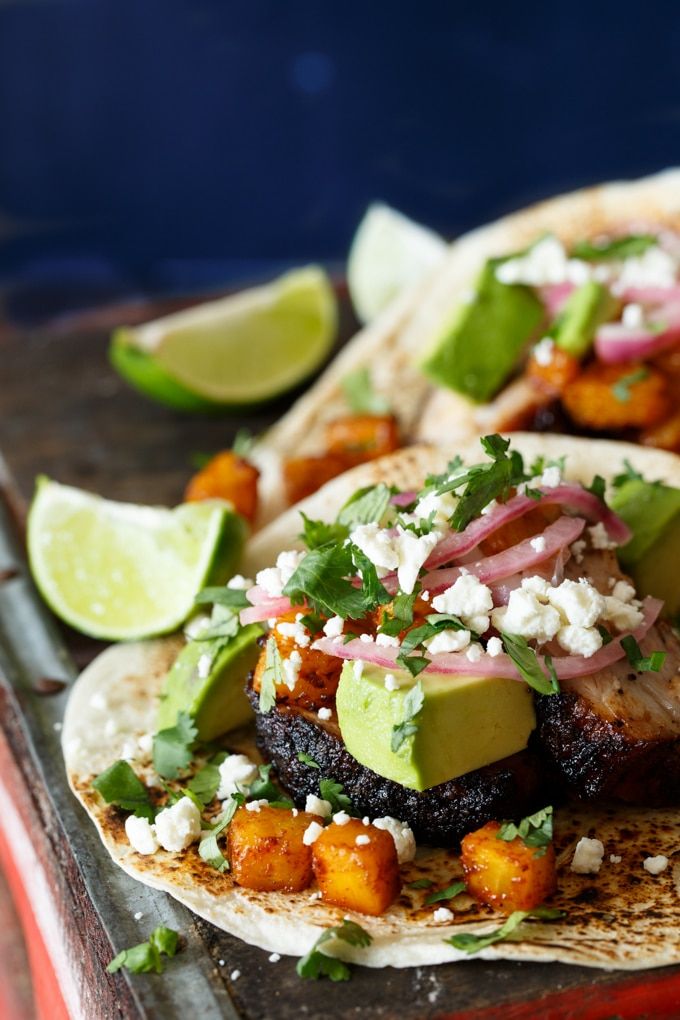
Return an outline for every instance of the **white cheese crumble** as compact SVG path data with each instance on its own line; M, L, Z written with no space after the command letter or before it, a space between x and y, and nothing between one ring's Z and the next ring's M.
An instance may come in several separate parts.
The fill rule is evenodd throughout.
M395 541L398 554L398 564L397 575L401 591L407 594L412 593L421 568L439 541L439 535L435 532L419 536L410 531L397 528L398 534Z
M327 707L323 707L319 709L317 714L319 719L323 721L327 721L331 719L332 715L331 709Z
M470 643L470 631L466 630L459 630L447 629L436 634L432 637L424 642L425 647L433 655L441 653L454 652L460 651L467 647Z
M632 303L624 306L621 317L622 324L628 328L634 329L642 327L644 323L644 314L641 304Z
M399 647L399 640L397 637L382 633L377 633L375 640L376 645L388 647Z
M151 754L153 747L153 735L150 733L140 734L138 738L138 745L140 750L145 754Z
M252 579L245 577L240 574L235 574L227 583L227 587L231 589L242 590L246 590L253 587L254 583Z
M362 846L370 844L371 840L369 836L365 834L361 834L356 837L355 841L355 845Z
M434 911L433 916L434 921L440 923L447 923L453 920L454 916L453 912L448 907L439 907Z
M387 572L396 570L399 564L399 557L393 543L393 537L387 529L383 529L376 523L370 523L357 526L350 534L350 541L360 549L376 568L379 576L383 576Z
M640 255L627 258L622 264L616 281L612 288L616 293L620 293L629 288L659 287L663 288L675 286L676 282L677 267L674 258L667 252L657 246L653 246Z
M391 692L399 689L400 685L395 676L390 673L386 673L384 680L384 685L385 689Z
M571 544L570 550L575 559L577 564L581 564L583 562L584 554L583 556L587 544L585 540L580 539Z
M428 520L432 515L432 521L435 526L447 524L455 511L458 501L457 497L451 492L440 494L432 491L420 499L415 508L416 515L422 520Z
M270 596L274 598L282 595L283 589L290 579L304 557L306 553L293 550L280 552L277 558L275 567L266 568L256 574L256 583Z
M284 637L292 638L297 646L303 648L307 647L310 643L311 638L307 629L301 622L302 614L297 614L295 622L282 622L277 625L277 631Z
M240 978L241 974L240 970L236 969L235 969L231 972L230 976L230 980L234 981L238 980Z
M89 698L89 706L98 711L104 711L108 709L108 702L106 697L101 691L97 691Z
M260 800L249 801L245 806L247 811L259 813L262 807L267 806L269 802L265 799L258 799Z
M207 653L203 653L199 658L197 664L197 674L200 679L205 679L209 676L212 663L212 656Z
M306 799L305 808L305 812L318 815L325 818L331 817L332 813L332 806L330 802L312 794L308 794Z
M138 921L142 919L143 915L144 914L140 911L136 911L133 916L134 920Z
M617 543L611 540L603 523L599 522L594 525L588 527L587 530L590 536L591 544L594 549L599 550L610 550L617 547Z
M364 664L362 660L354 660L353 665L353 671L355 680L359 681L361 679L363 672Z
M551 605L560 611L566 623L585 628L592 628L605 609L604 597L593 586L582 578L577 582L570 580L564 580L558 587L550 589L547 596Z
M258 766L245 755L241 754L231 754L219 766L220 783L217 792L218 799L223 800L229 798L235 793L242 793L246 794L258 775Z
M599 872L604 856L604 846L600 840L586 837L582 837L577 844L571 864L571 870L580 874L595 874Z
M359 640L364 643L368 644L369 643L373 643L373 639L371 635L367 633L361 633L359 636Z
M546 541L544 535L536 536L530 540L530 544L532 548L535 552L540 553L544 552L546 548Z
M326 636L330 638L340 637L343 633L344 625L344 620L339 616L333 616L327 620L323 627L323 631Z
M489 656L496 657L503 653L503 648L502 641L497 637L493 636L487 641L486 651Z
M609 858L610 863L614 864L618 864L621 863L622 859L621 855L611 854Z
M557 632L557 640L561 647L570 654L574 654L589 658L602 647L603 639L597 628L582 627L571 625L566 625Z
M156 836L160 844L165 850L175 852L183 850L200 837L202 826L200 813L194 802L188 797L183 797L173 805L164 809L157 814L155 821Z
M479 662L483 654L480 644L474 643L468 647L465 653L467 660L473 663Z
M349 814L343 811L335 813L332 817L332 821L336 824L341 826L347 824L350 820Z
M635 630L642 622L644 618L643 614L638 607L640 603L624 601L614 596L604 596L605 608L602 615L604 620L612 622L618 631Z
M555 343L553 339L549 337L544 337L539 343L535 345L532 351L533 357L536 363L541 366L545 367L551 364L554 355Z
M281 957L282 956L278 953L274 952L275 953L270 954L268 958L270 963L276 963L280 961Z
M655 876L663 872L668 867L669 859L664 855L655 855L657 856L647 857L643 862L643 867L650 874Z
M156 837L155 827L145 818L130 815L126 820L125 825L126 835L133 850L138 853L144 855L150 855L156 852L159 847L159 843Z
M453 585L443 592L432 599L432 606L438 613L455 615L459 617L466 627L481 634L489 628L489 614L493 607L493 597L490 589L479 581L474 575L467 573L458 577Z
M399 863L403 864L411 861L415 858L416 850L416 843L414 835L410 827L405 823L390 816L374 819L372 825L377 828L389 832L394 841Z
M397 526L396 535L374 523L357 526L350 534L350 540L364 553L374 566L379 576L384 576L387 572L396 570L401 590L408 595L412 592L421 567L439 540L439 536L435 533L419 536L411 531Z
M558 611L550 605L544 604L535 593L523 587L511 592L507 606L494 609L491 616L494 627L498 630L518 635L542 644L552 640L562 625L562 620Z
M323 826L315 821L312 821L305 831L302 838L305 845L310 846L316 841L323 831Z
M293 691L297 682L302 664L302 657L298 651L294 649L287 658L281 660L284 683L289 690Z

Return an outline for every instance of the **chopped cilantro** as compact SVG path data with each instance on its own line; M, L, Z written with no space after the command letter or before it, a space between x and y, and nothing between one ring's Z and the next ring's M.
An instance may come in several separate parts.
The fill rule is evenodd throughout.
M213 624L200 631L193 636L192 640L198 642L209 642L218 639L230 639L236 636L240 628L239 618L236 612L230 609L220 614L213 613Z
M449 900L454 898L466 890L465 882L458 881L445 888L434 892L430 894L425 898L424 903L428 905L445 900Z
M326 621L324 616L319 614L309 613L301 616L300 622L313 636L321 632Z
M321 767L305 752L298 752L297 756L297 760L304 764L308 765L307 766L318 770Z
M623 464L624 470L613 478L612 483L615 488L619 488L630 481L645 481L642 474L636 470L628 459L624 459ZM659 484L657 483L647 483L650 484Z
M429 666L431 661L428 657L414 655L405 655L401 652L396 659L397 664L404 668L415 678Z
M189 462L194 469L198 471L201 470L208 465L215 455L200 451L196 451L191 453L189 458Z
M179 712L174 726L160 731L153 736L153 762L154 768L158 775L167 779L175 779L182 770L188 766L192 759L192 750L198 732L190 716L185 712Z
M397 663L410 671L412 676L416 676L428 666L431 660L425 657L415 656L411 654L416 648L422 646L424 642L436 634L446 629L467 630L465 626L458 617L450 614L440 614L434 613L426 616L426 622L408 632L402 641L399 655L397 657ZM478 637L472 631L472 637Z
M509 842L517 838L521 839L525 846L533 848L538 848L535 857L543 856L553 837L553 806L548 806L522 819L518 825L511 821L503 822L497 834L497 839Z
M408 888L417 889L424 889L431 888L434 883L432 879L426 878L421 878L407 884Z
M666 653L662 651L654 651L648 657L643 656L642 652L638 643L632 635L628 635L621 639L620 643L625 652L630 665L638 672L659 672L663 665L666 657Z
M424 693L422 684L419 680L407 693L403 701L404 717L400 723L393 726L391 740L391 749L393 753L397 753L405 741L417 732L418 726L416 719L424 704Z
M544 920L558 920L565 916L562 910L540 907L530 911L514 911L500 928L483 935L479 935L467 932L454 935L444 941L457 949L469 954L473 954L510 936L526 918L533 918Z
M349 967L340 960L328 956L321 951L321 947L326 943L334 939L339 939L355 947L366 948L372 943L372 937L368 932L355 922L344 919L341 925L332 927L323 932L306 955L297 962L297 972L300 977L315 980L327 975L334 982L347 980L352 976Z
M658 243L657 238L650 234L635 234L613 239L596 242L585 240L577 242L572 249L572 257L588 261L599 261L622 260L632 256L639 256Z
M427 491L438 490L451 479L451 476L458 474L463 466L462 458L457 454L448 464L446 470L440 474L427 476L425 482L425 486L422 491L424 495Z
M267 640L265 658L265 666L261 678L259 698L259 711L264 714L268 713L274 706L276 702L276 685L283 683L283 670L281 656L274 636L270 636Z
M612 393L619 402L626 403L631 399L631 387L638 383L643 381L649 377L649 372L647 368L642 367L619 378L611 387Z
M612 640L612 635L605 626L598 624L596 628L602 638L603 646L609 644Z
M237 809L245 803L245 797L239 793L232 794L231 800L221 818L208 834L200 841L198 849L201 858L217 871L222 872L229 869L229 863L222 853L217 842L217 837L225 830L232 820Z
M207 764L194 775L187 785L187 790L192 792L198 799L203 806L209 804L215 797L220 784L220 778L219 765L227 758L227 752L222 751L213 756Z
M413 592L409 594L400 592L395 598L392 604L390 613L383 611L382 620L378 632L392 636L397 636L403 631L410 627L413 622L413 616L414 604L418 594L418 584Z
M225 587L208 587L199 592L194 601L197 604L204 604L209 603L219 605L234 610L246 609L250 604L243 589Z
M282 796L280 791L271 780L270 775L272 764L258 766L258 777L252 784L249 791L249 799L258 800L266 800L273 804L290 808L294 806L291 800Z
M350 529L358 525L372 523L381 523L384 516L390 504L392 493L389 487L383 483L357 490L341 509L337 518L337 524Z
M390 408L386 397L375 392L368 367L362 367L347 375L340 381L346 401L351 411L355 414L383 415L389 412Z
M255 438L248 428L243 427L238 429L232 445L232 451L237 456L243 458L247 458L252 451L255 442Z
M355 587L348 578L354 575L356 568L351 546L329 546L310 551L300 563L283 590L283 594L289 597L294 604L302 604L306 601L318 612L354 619L360 618L379 604L385 604L391 600L391 596L379 582L373 565L361 588Z
M548 661L549 657L545 656L545 662L550 676L547 678L540 666L536 652L528 644L527 640L521 636L502 632L501 636L505 650L516 666L520 674L527 684L539 693L545 695L552 695L560 692L559 683L551 661Z
M604 502L605 499L606 483L603 477L596 473L590 485L584 488L589 492L599 499Z
M170 958L175 956L178 950L179 942L179 936L177 932L164 926L158 926L147 941L120 952L107 966L107 972L112 974L124 967L132 973L141 973L154 972L158 974L163 973L164 967L162 954Z
M526 480L522 456L516 451L507 452L511 441L498 435L490 435L480 438L483 449L492 460L488 463L475 465L439 485L436 491L440 494L458 489L465 486L451 520L452 527L461 532L494 499L506 501L511 488Z
M352 814L353 808L349 797L343 792L344 788L342 785L329 778L321 778L319 782L320 797L330 803L333 814L343 811Z
M147 788L140 780L127 761L118 760L93 780L92 785L108 804L112 804L124 810L132 812L137 816L153 821L155 812L150 800Z
M347 537L349 530L347 526L336 523L328 523L308 518L306 514L300 511L303 522L303 530L299 537L310 550L319 548L330 543L342 542Z

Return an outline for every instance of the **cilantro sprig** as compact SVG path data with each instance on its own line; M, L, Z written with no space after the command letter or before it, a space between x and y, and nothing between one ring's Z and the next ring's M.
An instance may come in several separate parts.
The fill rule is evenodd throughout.
M191 763L193 755L193 748L197 737L198 731L188 713L184 712L179 712L174 726L161 730L154 735L153 742L153 763L156 773L164 779L174 779Z
M649 377L649 371L644 367L640 368L621 377L611 386L612 393L619 402L626 403L630 401L631 397L631 388L638 383L642 382Z
M343 785L330 778L320 778L319 785L320 797L331 804L331 809L333 814L344 811L350 814L354 814L354 810L349 797L345 794Z
M386 397L376 392L371 379L370 372L367 367L362 367L347 375L340 381L346 401L351 411L355 414L383 415L389 412L390 408Z
M514 933L521 923L527 919L532 918L548 921L558 920L565 916L564 911L543 907L538 907L531 911L516 911L510 914L502 926L486 934L482 935L467 932L453 935L444 941L457 949L472 955L494 944L507 938Z
M319 770L320 768L319 764L311 758L311 756L305 752L298 752L297 756L297 760L311 768Z
M153 932L147 941L121 951L107 966L107 972L112 974L124 968L134 974L153 972L160 974L164 971L163 955L171 958L175 956L179 947L179 936L177 932L164 926L158 926Z
M401 722L393 726L391 738L391 749L393 753L397 753L408 738L414 736L418 729L418 724L416 720L424 704L424 693L422 684L419 680L408 692L403 699L403 718Z
M198 850L200 858L220 873L229 870L229 862L222 852L216 838L223 833L232 820L237 809L245 803L245 797L240 793L234 793L222 816L207 835L202 838L199 844Z
M666 657L666 653L660 650L654 651L648 656L644 656L636 639L632 635L628 635L621 639L620 643L630 664L636 672L659 672L663 666Z
M228 586L220 587L213 586L202 589L195 598L195 604L209 604L218 605L236 611L250 606L245 590L236 588L229 588Z
M525 846L536 849L535 857L544 856L547 848L552 841L553 835L553 806L548 806L521 820L518 825L511 821L503 822L497 834L497 839L509 842L517 838L521 839Z
M341 960L328 956L320 950L322 946L336 939L343 941L354 947L365 948L371 944L372 936L363 928L355 922L344 919L341 925L331 927L322 933L307 954L299 960L296 969L299 976L306 979L316 980L325 976L335 982L350 980L351 972L348 966Z
M150 799L148 789L138 777L127 761L118 760L93 780L92 785L104 799L108 803L127 811L133 812L136 816L146 818L152 822L155 816L155 811Z
M559 694L560 690L559 682L550 656L546 655L544 659L548 673L548 677L543 671L539 663L538 657L534 649L530 647L526 639L519 635L501 632L501 636L505 650L514 663L525 682L540 694L547 695Z
M308 603L318 612L331 616L337 615L343 618L360 619L377 606L391 601L391 596L377 578L377 572L368 559L350 546L326 545L308 552L283 589L283 594L289 597L294 605ZM348 579L356 573L357 566L362 569L363 583L361 587L357 587Z
M228 755L226 751L221 751L214 755L192 778L187 785L187 789L205 806L212 802L216 795L221 781L219 767Z
M466 890L465 882L461 881L457 881L445 888L431 893L424 900L425 905L429 905L446 900L452 899L456 897Z
M281 656L275 639L273 635L267 639L265 657L265 667L262 673L260 684L259 703L259 710L262 714L266 714L276 705L276 685L283 683L283 669Z
M634 256L640 255L658 243L657 238L651 234L634 234L599 242L583 240L576 243L571 250L572 257L588 261L599 261L622 260Z

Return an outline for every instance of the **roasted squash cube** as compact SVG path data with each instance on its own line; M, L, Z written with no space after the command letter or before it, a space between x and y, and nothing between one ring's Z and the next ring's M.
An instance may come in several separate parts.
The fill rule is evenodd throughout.
M359 463L382 456L397 450L400 446L398 423L393 415L358 414L338 418L328 422L325 428L326 447L331 454L343 454L351 458L354 463Z
M313 844L313 869L324 901L339 907L375 916L383 913L398 896L401 886L398 860L393 838L388 832L363 823L355 818L342 825L334 823L326 827Z
M257 513L259 471L255 466L232 451L228 450L217 454L191 479L187 486L184 497L187 502L218 498L230 501L238 512L252 523Z
M605 364L594 361L578 376L563 388L562 400L567 411L576 424L589 429L602 430L613 430L631 428L649 428L657 424L669 414L673 405L668 393L667 382L662 373L651 366L636 362L627 362L623 364Z
M314 709L332 706L339 682L343 662L311 647L301 647L296 644L294 638L281 633L277 628L279 623L294 623L301 610L295 610L290 613L280 617L272 632L282 659L288 659L295 652L300 658L295 684L291 690L285 683L276 684L276 698L279 703L294 703L299 706ZM257 662L253 678L253 688L259 692L263 672L266 667L266 650L264 650Z
M529 847L518 837L509 842L498 838L499 822L490 822L481 828L465 836L461 844L461 859L468 891L476 899L505 913L517 910L532 910L554 892L556 884L555 854L552 844L545 848Z
M227 853L233 878L240 885L253 890L298 892L308 887L312 880L312 848L303 842L303 835L311 822L322 822L317 816L304 812L294 813L289 810L262 805L256 810L249 810L245 805L237 810L229 826L227 837Z
M292 505L316 491L320 486L343 472L353 465L353 461L342 454L328 453L321 455L291 458L285 461L282 468L284 486L287 502Z

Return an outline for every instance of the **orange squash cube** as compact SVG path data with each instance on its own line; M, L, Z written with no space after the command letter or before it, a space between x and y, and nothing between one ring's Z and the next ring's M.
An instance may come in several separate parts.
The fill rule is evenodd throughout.
M240 885L253 890L298 892L308 887L313 879L312 847L304 844L302 836L312 821L322 822L318 816L304 812L294 813L289 810L262 805L258 810L250 810L244 805L237 810L229 826L227 836L227 853L233 878Z
M325 427L326 447L331 454L344 454L350 457L353 463L359 463L385 455L400 448L400 440L397 419L392 415L359 414L332 419Z
M639 362L628 362L621 365L593 362L578 376L564 387L562 398L564 406L575 423L585 428L597 430L613 430L629 428L649 428L666 418L672 407L665 378L659 370Z
M184 497L187 502L218 498L230 501L238 512L252 523L256 517L258 496L257 487L259 475L258 469L248 461L228 449L217 454L192 478L186 488Z
M295 685L292 690L285 684L276 684L276 699L278 703L287 704L294 703L299 706L314 709L333 706L342 667L342 661L308 647L304 648L296 645L293 637L282 635L275 626L271 633L275 640L282 659L289 658L292 652L297 652L302 660ZM266 650L263 650L256 665L253 677L253 690L260 691L262 673L266 667ZM278 618L277 623L293 623L299 609Z
M352 466L353 462L343 455L327 453L322 455L292 458L285 461L282 469L284 486L287 502L293 504L310 495L326 482L340 474Z
M461 859L468 891L477 900L508 914L516 910L532 910L554 892L556 885L555 853L551 843L547 848L527 847L519 837L507 842L496 837L501 827L498 822L490 822L481 828L465 836L461 844Z
M339 907L375 916L383 914L399 894L401 886L398 860L394 842L389 832L365 825L357 819L350 819L345 825L334 823L325 828L313 845L313 870L324 901Z
M538 387L551 394L560 394L565 386L576 378L580 372L581 366L580 360L556 346L552 350L550 360L546 365L536 360L533 354L528 358L526 371L529 377Z

